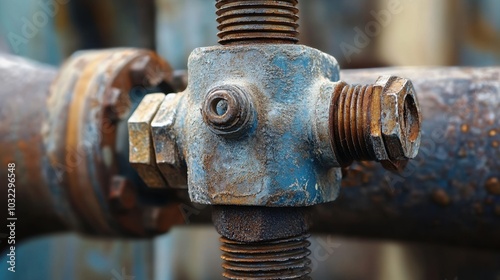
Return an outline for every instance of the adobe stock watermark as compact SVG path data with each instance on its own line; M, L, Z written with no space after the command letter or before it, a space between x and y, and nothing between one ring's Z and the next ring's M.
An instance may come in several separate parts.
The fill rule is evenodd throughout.
M184 219L185 223L186 224L190 224L190 217L199 215L204 209L208 207L208 205L193 203L190 205L183 203L179 205L179 209Z
M310 237L310 241L315 241L314 245L309 248L311 252L309 258L311 262L310 268L313 273L320 265L320 263L327 261L334 253L336 249L342 245L339 243L335 242L334 237L329 235L325 237L323 236L319 236L311 238Z
M402 12L404 7L404 2L411 2L414 0L390 0L386 8L379 11L369 11L373 18L373 20L368 22L364 27L364 29L357 27L354 28L355 35L352 44L343 41L340 45L341 50L347 62L351 63L353 54L360 54L363 49L369 46L373 38L377 36L381 33L382 29L390 25L394 16Z
M122 267L121 272L119 272L114 269L111 272L112 276L111 280L134 280L135 278L135 276L129 275L126 273L126 271L125 267Z
M18 31L19 32L9 32L7 36L8 41L10 44L12 49L15 53L19 53L20 47L28 43L30 39L34 38L39 32L43 28L49 23L51 18L53 18L58 14L60 10L62 5L66 5L70 0L40 0L36 5L40 8L30 16L32 17L21 17L20 21L22 23Z

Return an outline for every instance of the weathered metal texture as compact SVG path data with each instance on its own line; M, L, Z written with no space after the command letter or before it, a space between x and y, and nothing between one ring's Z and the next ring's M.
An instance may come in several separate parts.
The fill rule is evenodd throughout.
M296 279L300 277L306 277L310 272L308 256L310 252L307 248L310 244L307 240L310 225L309 208L305 207L266 207L217 205L212 208L212 219L218 233L222 235L221 240L224 264L222 265L225 270L224 276L229 279L244 279L260 277L264 279Z
M304 206L335 200L341 177L340 168L334 168L333 162L325 161L320 155L323 151L318 148L322 144L312 124L319 118L327 123L329 102L332 92L325 94L321 89L322 85L338 79L338 67L334 58L311 48L295 45L266 45L199 48L193 51L188 63L189 81L184 100L179 108L176 128L182 148L181 152L187 163L189 192L192 201L197 203L272 206ZM240 113L230 117L235 102L239 105ZM245 126L243 133L233 126ZM244 117L243 111L248 111L249 118ZM211 98L214 93L220 94L215 98ZM214 128L221 133L213 133ZM243 105L246 101L252 106ZM317 111L323 113L319 117Z
M146 95L134 112L128 121L129 141L129 160L131 164L138 173L147 186L154 188L162 188L166 187L166 183L156 165L156 160L151 133L151 123L165 96L162 92L153 94Z
M49 170L66 188L68 197L81 222L78 226L88 232L103 235L131 235L140 236L156 232L156 228L150 228L157 223L145 222L149 219L159 219L158 210L150 209L141 204L130 205L125 210L120 206L114 210L115 203L110 201L110 193L116 197L116 191L122 191L121 196L133 191L138 196L138 188L126 180L132 180L121 175L126 171L118 163L120 150L127 146L127 138L117 136L118 129L130 116L133 101L129 93L133 87L140 86L147 88L172 81L172 70L168 64L151 51L136 49L108 49L110 50L81 52L77 53L66 62L52 86L48 105L51 109L44 129L49 161L53 169ZM171 223L175 223L179 216L173 210ZM168 207L160 211L169 211Z
M222 244L220 248L223 253L221 258L225 261L221 266L226 270L222 275L228 279L304 279L302 280L312 279L307 275L312 271L309 266L311 262L308 258L310 252L307 248L311 243L307 241L308 235L301 235L270 241L264 241L253 243L240 242L231 240L224 237L219 238Z
M166 96L162 93L156 93L145 96L128 121L129 135L129 148L130 152L129 160L131 164L148 187L153 188L167 189L172 188L183 189L187 189L187 172L184 161L179 152L179 145L176 140L177 136L174 127L177 116L177 106L184 95L171 93Z
M350 235L424 241L495 248L500 248L500 143L500 68L389 68L381 69L342 71L340 76L347 82L364 84L374 80L377 76L397 74L412 80L419 97L423 118L420 154L409 163L404 172L398 175L387 171L377 164L364 162L352 165L343 181L339 197L334 203L315 206L313 230Z
M176 204L163 207L150 206L144 202L144 192L134 183L135 176L122 154L128 151L127 131L123 129L135 101L128 93L133 86L150 87L169 82L171 78L171 68L153 52L136 49L111 49L104 51L77 52L64 66L54 81L55 71L41 66L34 66L16 58L7 57L1 68L6 90L2 91L1 113L5 120L2 124L0 142L4 146L0 152L1 163L16 162L18 179L16 184L18 201L22 203L18 208L18 217L30 223L22 224L33 234L69 229L96 235L131 236L146 236L166 231L173 224L181 222L182 216ZM6 178L6 169L1 171L0 178ZM33 83L22 82L28 76ZM24 227L18 228L21 237Z
M47 153L40 130L45 119L45 113L47 109L44 105L49 94L49 86L57 73L56 69L17 57L5 54L0 54L0 114L0 165L0 180L3 184L0 188L1 205L7 207L7 163L15 163L16 187L15 193L17 200L15 215L22 222L16 223L16 237L21 238L26 236L67 229L66 225L58 214L58 208L54 205L63 205L63 201L55 204L58 198L58 189L52 189L43 168L49 164L41 158ZM6 208L0 211L0 218L6 222L8 212ZM28 219L34 222L28 224ZM2 241L2 246L8 243Z
M212 220L217 231L223 236L229 239L244 242L255 242L276 240L305 234L308 232L310 225L310 215L307 207L270 207L248 206L216 205L212 209Z
M177 135L175 129L176 118L180 116L177 115L177 108L185 95L180 94L170 94L165 97L154 118L151 124L151 131L156 161L158 168L170 188L187 189L187 172L184 160L180 153L180 148L177 142Z
M279 1L261 0L217 0L216 3L218 19L217 17L219 33L219 43L223 45L244 44L254 44L271 43L275 44L284 43L298 43L298 14L298 0L283 0Z
M410 80L393 76L380 77L373 85L348 85L344 82L340 82L333 86L333 94L330 108L329 125L329 138L335 154L336 162L343 167L351 165L353 161L380 161L387 169L401 172L408 161L417 155L421 138L421 116L417 98Z

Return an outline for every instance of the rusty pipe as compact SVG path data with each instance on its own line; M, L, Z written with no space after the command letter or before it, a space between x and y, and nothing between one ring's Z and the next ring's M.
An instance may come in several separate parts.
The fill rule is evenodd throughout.
M392 75L397 74L412 80L414 88L419 94L420 107L422 111L422 133L420 153L403 173L396 174L373 162L357 162L346 171L339 197L335 202L313 206L311 216L313 226L310 232L383 239L423 242L498 250L500 246L500 159L500 119L497 114L500 110L500 67L482 68L437 67L433 68L392 68L349 70L341 70L341 79L352 84L370 84L380 75ZM211 222L210 207L190 217L191 224Z
M415 88L419 93L419 99L423 115L421 152L415 160L416 166L408 165L408 172L400 175L393 174L378 165L362 162L351 167L347 172L340 197L334 203L314 206L312 217L314 224L312 231L353 236L413 241L419 241L494 249L500 249L500 203L499 198L500 158L500 123L497 114L500 109L500 68L389 68L385 69L353 70L341 70L341 79L354 84L369 84L379 76L397 74L412 79ZM61 185L51 186L44 175L41 161L37 161L46 151L41 143L40 126L44 120L45 102L48 95L48 87L57 74L56 69L12 56L2 55L0 66L2 84L0 110L2 121L0 125L0 159L3 166L12 161L17 161L16 174L19 186L17 198L25 203L18 205L18 216L25 220L44 222L18 225L17 232L26 236L70 229L67 223L56 214L52 196L63 190ZM190 217L190 224L211 222L210 206L206 210ZM0 169L0 178L3 183L6 179L6 170ZM0 188L1 196L6 197L5 188ZM62 196L58 203L63 203L66 198Z
M148 202L149 197L157 195L144 192L127 160L128 142L125 122L134 104L140 101L141 96L134 96L134 89L142 89L143 95L147 88L161 87L169 91L168 85L172 79L172 72L169 65L152 52L138 49L109 49L111 50L80 52L75 54L63 65L58 73L53 68L8 55L0 55L0 77L2 84L0 110L2 121L0 125L0 162L5 168L0 169L0 180L7 183L7 163L15 163L17 205L15 215L18 220L16 227L16 237L20 239L45 233L70 230L96 236L152 236L166 231L171 225L182 221L182 216L175 204L157 206L157 202ZM7 188L2 187L0 196L7 197ZM6 211L1 211L1 219L6 220ZM171 199L176 193L167 193Z

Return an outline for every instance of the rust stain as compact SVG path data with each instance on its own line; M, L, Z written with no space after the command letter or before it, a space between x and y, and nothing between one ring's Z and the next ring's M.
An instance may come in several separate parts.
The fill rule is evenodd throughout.
M468 133L470 128L468 124L462 124L461 127L461 131L464 133Z
M498 178L494 177L488 179L485 185L486 190L491 194L496 195L500 195L500 182Z
M432 200L436 203L442 206L448 206L451 202L451 200L449 196L445 190L441 189L437 189L432 192Z

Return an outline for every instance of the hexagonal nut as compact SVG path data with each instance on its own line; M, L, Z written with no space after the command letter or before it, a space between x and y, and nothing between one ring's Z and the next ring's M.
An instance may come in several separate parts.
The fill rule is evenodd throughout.
M175 188L187 188L187 170L184 162L180 154L178 146L176 141L177 137L174 127L177 115L177 108L184 95L182 94L168 94L163 101L156 115L151 124L153 143L157 166L170 187Z
M157 112L165 96L163 93L156 93L154 94L149 94L145 96L128 121L129 139L129 160L132 166L138 173L141 178L149 187L156 188L162 188L167 186L156 164L151 132L150 127L151 123Z
M405 160L413 158L417 155L420 144L421 134L420 126L421 122L420 110L412 83L407 79L391 76L389 77L382 77L377 80L376 87L384 87L380 98L381 106L381 124L383 141L388 155L391 161Z
M381 97L383 93L385 87L386 81L381 78L380 77L373 86L372 95L370 98L371 102L372 103L364 102L364 106L368 107L363 107L362 109L369 112L370 119L364 121L369 122L369 137L367 145L370 145L370 150L372 150L377 161L388 160L389 156L385 147L384 140L382 134L382 126L380 118L381 114Z

